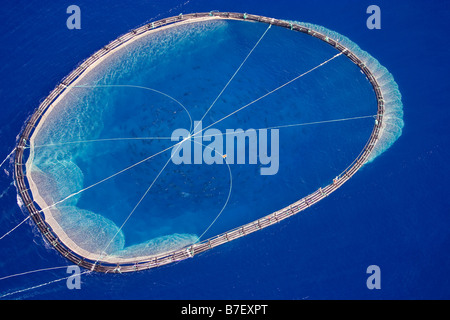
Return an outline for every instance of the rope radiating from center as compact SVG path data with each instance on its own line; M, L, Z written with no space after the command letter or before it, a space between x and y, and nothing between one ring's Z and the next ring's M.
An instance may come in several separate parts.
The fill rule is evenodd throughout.
M89 186L69 195L61 200L58 201L40 210L39 212L43 212L45 210L53 207L75 196L104 182L115 177L116 176L126 171L127 171L136 166L147 161L155 156L167 151L171 149L182 142L181 140L180 142L176 144L154 154L146 158L127 167L101 180Z
M265 31L245 58L238 68L218 95L210 106L201 118L200 120L191 132L191 133L194 132L197 127L212 108L226 89L243 66L247 60L259 44L266 34L271 27L273 25L269 24L268 28Z
M272 90L260 97L254 100L240 108L232 112L220 119L215 122L204 128L200 131L193 134L194 137L197 134L206 130L212 126L218 123L250 106L262 99L276 92L286 86L306 75L319 68L323 66L341 55L342 55L342 51L331 58L312 68L287 82Z
M173 156L173 155L179 148L181 144L177 144L177 148L174 153L172 153L170 157L165 164L151 183L137 203L124 221L120 227L116 232L112 238L108 243L103 251L97 259L95 263L96 264L103 256L104 253L105 255L107 249L111 244L115 238L123 228L130 218L135 211L150 191L153 186L159 177L165 169L171 160Z
M306 126L320 124L348 121L361 119L374 118L377 116L375 115L368 115L366 116L360 116L356 117L344 118L328 120L309 122L290 124L284 125L270 126L272 127L258 128L254 130L267 130L285 128L301 126ZM232 130L232 132L228 132L208 135L202 135L203 138L208 137L212 137L230 135L228 134L236 135L240 134ZM246 132L242 132L243 135Z

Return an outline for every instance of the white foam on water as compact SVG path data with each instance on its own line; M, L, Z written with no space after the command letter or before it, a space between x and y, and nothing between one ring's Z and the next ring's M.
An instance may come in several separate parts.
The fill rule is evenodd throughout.
M366 163L370 163L376 158L390 148L394 143L402 134L402 130L404 126L403 115L403 105L401 99L401 94L392 74L376 59L368 53L360 48L358 45L346 37L336 32L315 24L293 21L293 23L315 30L340 43L352 52L367 66L374 76L379 84L384 98L385 112L383 117L383 121L380 133L376 144Z

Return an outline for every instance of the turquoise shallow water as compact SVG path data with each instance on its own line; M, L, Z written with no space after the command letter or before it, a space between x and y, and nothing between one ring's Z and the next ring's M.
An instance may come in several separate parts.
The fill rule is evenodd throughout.
M261 175L261 163L249 164L250 141L243 151L247 154L245 164L185 164L177 165L170 161L170 151L158 154L175 143L168 139L176 128L193 129L193 121L202 119L205 128L252 101L334 56L337 52L334 48L310 36L275 26L269 29L265 24L230 21L215 21L198 23L177 27L145 37L120 50L94 70L71 90L65 99L53 109L35 140L35 155L32 168L37 172L37 187L49 205L141 161L154 154L151 159L61 203L52 211L58 222L71 239L88 251L99 253L107 246L107 253L126 257L161 252L182 247L259 218L287 206L319 188L328 184L349 165L365 145L374 124L373 117L340 122L279 128L279 169L271 175ZM370 83L358 68L343 55L278 91L212 126L224 133L229 129L256 129L372 115L376 113L376 99ZM205 112L265 31L266 35L206 116ZM140 137L164 138L143 140L119 140ZM230 136L216 136L224 142Z

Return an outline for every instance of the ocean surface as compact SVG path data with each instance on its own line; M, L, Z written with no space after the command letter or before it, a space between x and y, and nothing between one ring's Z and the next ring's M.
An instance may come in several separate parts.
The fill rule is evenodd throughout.
M6 1L0 13L0 22L7 31L1 34L0 94L2 115L0 119L1 161L11 152L26 120L54 86L83 60L109 42L139 25L177 14L215 10L243 12L320 25L349 38L389 70L398 85L404 107L402 136L331 196L303 212L280 223L181 262L143 272L128 274L82 274L81 290L69 290L65 282L67 261L46 243L35 226L29 220L0 241L0 295L5 299L449 299L450 259L446 253L449 243L449 197L444 185L449 175L445 161L448 156L448 66L449 42L447 38L449 5L439 1L380 1L382 29L370 31L366 26L368 1L322 1L307 5L292 1L264 2L174 1L92 2ZM181 245L201 235L206 238L266 215L331 182L358 154L370 134L373 119L364 119L316 126L280 129L280 171L274 176L259 176L259 165L231 165L231 176L226 166L178 166L171 164L121 233L117 247L144 244L147 250L156 244ZM186 30L177 30L134 44L115 57L110 67L83 81L84 85L130 84L158 89L182 101L194 120L198 120L268 26L241 22L202 24ZM90 138L136 137L155 134L169 136L174 128L190 128L190 121L181 105L157 93L128 87L98 87L74 88L64 117L71 119L68 127L55 116L40 140L42 144ZM220 130L258 128L313 121L371 115L375 101L369 83L354 65L342 55L288 88L214 127ZM241 71L205 119L207 125L337 53L331 47L304 35L273 27ZM166 141L140 143L123 141L98 145L86 144L65 146L57 149L38 148L34 165L60 176L60 198L152 153L170 144ZM105 186L85 193L59 209L82 215L92 209L120 225L168 157L162 157ZM17 192L13 182L13 162L9 158L0 169L0 236L8 232L26 217L26 211L18 205ZM81 8L81 30L68 30L66 8L73 3ZM381 289L369 290L366 284L368 266L377 264L381 271ZM211 229L206 229L226 202L227 206ZM71 220L65 224L78 232L83 229ZM56 269L20 275L29 271L49 268ZM314 110L316 101L321 101L321 110ZM228 204L227 199L232 180L233 189ZM301 104L302 111L291 107ZM107 226L101 229L108 235Z

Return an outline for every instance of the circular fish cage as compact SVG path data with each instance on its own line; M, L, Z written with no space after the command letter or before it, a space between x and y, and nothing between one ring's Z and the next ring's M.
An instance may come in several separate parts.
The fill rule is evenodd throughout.
M73 263L92 271L118 273L144 270L193 257L213 248L270 226L299 213L322 200L338 189L361 168L389 147L400 136L402 124L400 95L391 75L370 56L346 39L322 27L309 24L276 19L243 13L209 12L203 13L184 14L146 24L121 36L93 54L62 80L42 102L27 122L18 140L15 155L15 179L19 194L34 223L51 246ZM229 166L215 187L208 186L212 199L216 193L220 195L220 201L206 202L205 206L214 204L214 214L201 236L178 234L173 238L159 238L151 244L165 248L150 254L145 250L150 246L148 242L138 248L140 253L129 256L114 255L106 250L111 246L124 247L124 240L117 242L124 226L168 164L163 161L158 164L158 170L154 169L137 173L133 181L139 181L151 174L156 177L134 207L130 207L129 214L121 225L105 232L107 222L98 220L100 226L92 227L90 232L95 239L102 237L102 245L105 249L91 252L80 244L87 240L83 233L75 241L61 220L56 207L63 205L68 214L73 211L77 218L69 224L72 230L80 226L84 218L91 219L90 215L82 210L72 211L81 193L94 187L167 151L180 147L183 142L194 140L197 133L203 132L212 125L198 131L199 121L195 122L184 103L165 92L138 84L106 84L100 81L91 86L81 83L92 71L104 67L104 62L140 39L182 26L188 27L200 23L215 23L224 21L236 21L263 25L264 32L255 44L246 49L245 58L224 87L206 113L200 112L204 118L247 61L260 42L274 27L300 33L327 45L332 54L306 70L275 85L273 90L261 90L259 98L241 107L215 114L210 120L215 124L269 96L340 57L346 57L369 82L375 102L373 112L362 116L319 121L302 122L299 126L352 120L364 118L371 121L370 133L358 155L322 186L285 206L236 227L211 235L206 231L215 233L213 226L229 202L232 188L232 174ZM116 158L105 153L108 148L95 145L88 150L93 155L90 163L96 164L86 172L75 168L54 150L62 145L57 142L46 145L36 144L36 137L40 131L46 133L43 123L50 119L55 106L79 92L90 89L94 96L113 99L118 90L127 89L127 99L139 95L136 90L150 95L154 107L144 109L163 113L151 125L165 132L165 141L139 136L139 132L120 140L135 143L148 143L150 149L138 150L133 152L144 154L143 158L104 178L98 177L95 168L105 166L103 157ZM40 185L48 186L43 173L33 167L37 150L46 146L53 148L44 155L51 157L66 170L55 173L62 181L65 171L68 179L75 172L84 177L88 172L94 176L88 183L69 186L54 181L48 183L54 189L68 188L60 198L45 195ZM181 142L168 144L171 126L166 123L175 119L172 125L184 124L189 135ZM78 123L69 123L67 132L90 130L89 126ZM86 142L112 142L119 140L112 135L105 138L96 136ZM179 196L193 202L207 200L194 198L190 192L176 191ZM184 172L176 172L194 187L198 176L189 179ZM161 197L175 189L168 180L169 186L161 190ZM144 123L145 115L137 114L131 121ZM280 129L292 125L284 124L277 126L266 125L269 129ZM96 109L92 117L103 116L104 110ZM77 148L77 139L66 143L71 148ZM124 181L121 187L128 191L131 181ZM226 162L229 156L225 152L218 155ZM109 210L114 210L114 204L103 204ZM174 206L174 211L181 211L184 205ZM128 107L122 112L133 113L133 107ZM84 108L66 112L83 113ZM163 79L166 75L157 73L153 76ZM118 112L114 118L128 117ZM164 212L164 203L157 207ZM189 77L180 72L177 77ZM74 100L77 106L83 104L78 100ZM161 62L170 66L170 60ZM125 69L126 65L120 63L120 68ZM95 91L108 88L107 92ZM186 86L195 85L185 81ZM184 56L187 64L190 57ZM204 42L216 40L212 37ZM124 72L123 79L129 80ZM190 41L186 35L183 41ZM145 130L152 130L142 124ZM215 188L223 190L219 194ZM113 200L119 195L110 196ZM54 166L53 162L45 168ZM264 75L270 75L271 69ZM191 44L194 49L198 44ZM211 66L212 73L216 66ZM177 246L171 246L175 241ZM204 35L200 29L199 34Z

